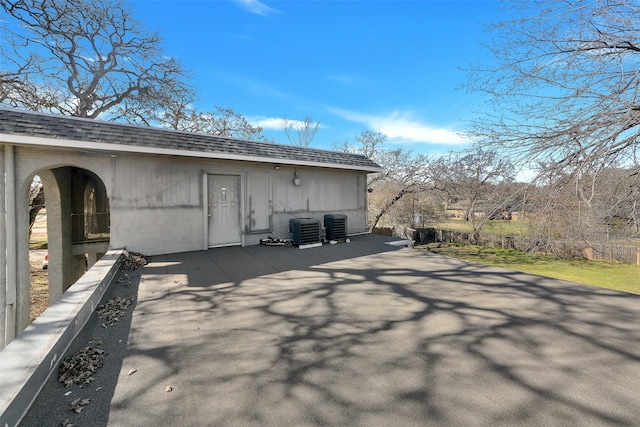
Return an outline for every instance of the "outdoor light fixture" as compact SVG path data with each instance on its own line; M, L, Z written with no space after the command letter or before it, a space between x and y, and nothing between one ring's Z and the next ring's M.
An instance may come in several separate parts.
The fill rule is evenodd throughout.
M301 183L301 179L298 177L297 172L296 170L295 172L294 178L293 182L295 186L299 186Z
M280 166L281 165L275 165L275 169L278 170L279 170Z

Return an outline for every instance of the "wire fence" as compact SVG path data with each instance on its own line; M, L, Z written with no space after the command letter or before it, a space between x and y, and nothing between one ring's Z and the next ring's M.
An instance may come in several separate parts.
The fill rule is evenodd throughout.
M631 263L640 265L640 247L633 245L605 242L585 244L584 242L566 241L560 240L544 245L525 236L514 236L495 234L481 234L474 239L472 233L434 228L423 228L413 229L401 226L396 226L387 228L374 229L373 232L406 239L411 239L421 243L445 242L449 243L472 244L489 247L520 250L530 252L543 252L552 253L561 258L582 258L592 260L598 260Z

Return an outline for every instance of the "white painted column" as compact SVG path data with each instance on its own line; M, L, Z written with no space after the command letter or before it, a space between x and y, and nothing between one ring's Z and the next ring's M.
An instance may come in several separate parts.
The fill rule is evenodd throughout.
M17 227L16 208L15 156L13 145L5 145L4 151L5 201L6 217L5 221L6 241L6 286L4 306L5 312L4 343L7 344L15 338L16 330L17 260L17 250L16 231Z
M5 165L4 156L5 146L0 144L0 351L6 346L5 338L6 304L6 275L7 271L6 254L6 234L6 217L5 194Z

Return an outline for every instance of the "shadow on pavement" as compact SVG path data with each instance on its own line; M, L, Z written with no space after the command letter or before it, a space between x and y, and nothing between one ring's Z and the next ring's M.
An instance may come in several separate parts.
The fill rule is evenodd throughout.
M157 257L139 273L138 302L130 326L123 322L121 335L130 332L127 349L108 350L119 360L111 370L97 373L95 382L118 380L114 388L103 392L85 411L92 425L140 426L150 425L291 426L354 425L634 425L640 417L640 322L640 299L636 296L489 267L387 245L377 236L365 236L350 243L302 251L292 248L231 248ZM77 415L78 425L84 425L83 413Z

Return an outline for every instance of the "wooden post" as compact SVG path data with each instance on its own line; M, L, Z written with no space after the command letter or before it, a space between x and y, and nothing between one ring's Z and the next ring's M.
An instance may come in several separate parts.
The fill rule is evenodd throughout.
M594 259L593 252L593 248L591 247L586 247L583 252L584 258L588 260L592 260Z

